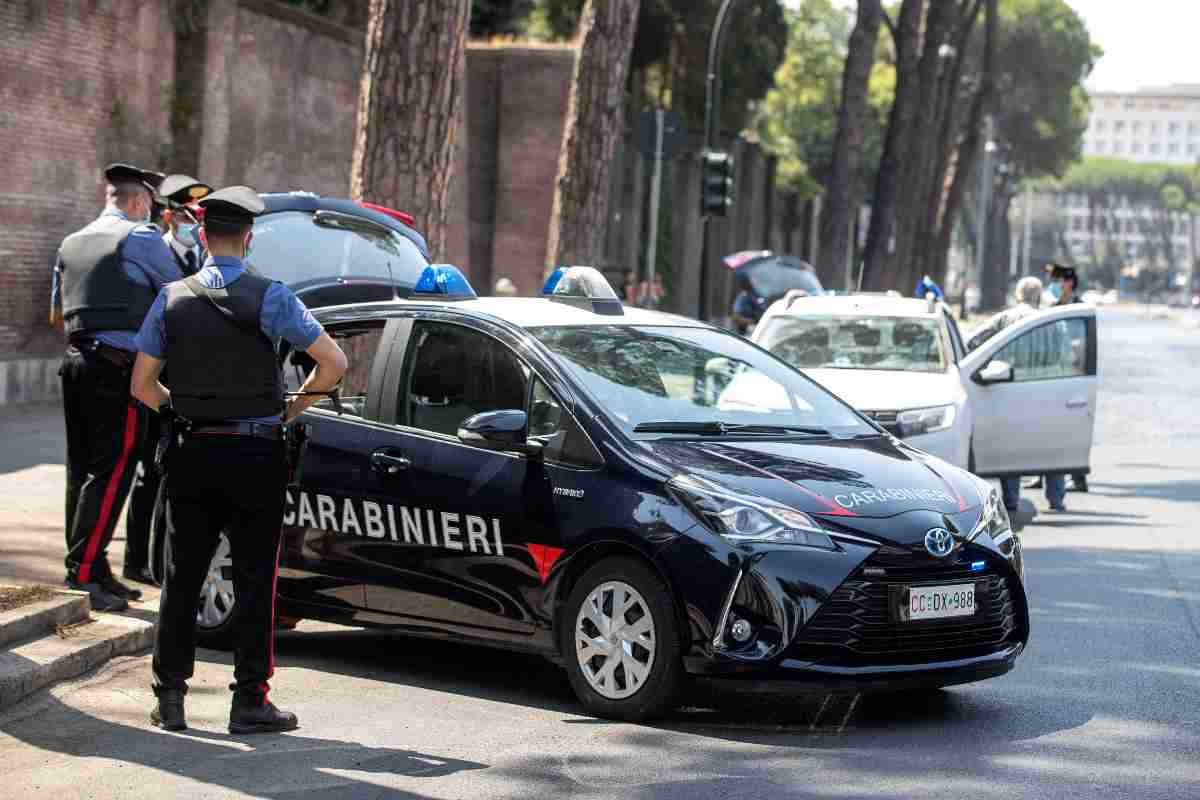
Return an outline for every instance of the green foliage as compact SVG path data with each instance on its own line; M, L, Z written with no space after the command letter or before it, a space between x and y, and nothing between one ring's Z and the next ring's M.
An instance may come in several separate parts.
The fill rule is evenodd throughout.
M641 81L641 88L659 104L683 114L689 127L701 128L705 111L705 76L709 35L721 0L642 0L632 56L632 81ZM773 83L775 71L783 59L787 41L787 25L781 0L761 0L737 6L727 32L722 64L721 127L728 131L740 131L748 124L754 103L761 100ZM524 35L539 40L564 40L573 37L584 0L532 0L532 7L521 26Z
M774 85L758 108L753 127L765 149L779 158L778 174L780 183L808 197L819 193L830 168L836 132L842 75L853 18L852 11L835 5L829 0L805 0L797 12L788 14L789 38L786 57L774 75ZM869 110L865 135L864 176L873 176L879 161L888 113L894 95L895 73L893 65L877 58L869 83Z
M1089 103L1082 85L1102 51L1092 43L1084 22L1064 0L1001 0L998 36L995 105L993 111L997 138L1012 180L1045 175L1061 175L1079 157L1083 133L1086 129Z

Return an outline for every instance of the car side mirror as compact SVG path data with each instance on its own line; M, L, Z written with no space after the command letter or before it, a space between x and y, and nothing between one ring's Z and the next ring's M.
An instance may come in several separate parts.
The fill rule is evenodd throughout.
M975 379L977 383L985 385L1013 381L1014 377L1012 366L1007 362L1000 360L993 360L975 374Z
M527 441L528 417L524 411L512 409L479 413L460 423L457 434L459 440L468 445L499 452L514 452L529 456L541 455L542 445L539 441Z

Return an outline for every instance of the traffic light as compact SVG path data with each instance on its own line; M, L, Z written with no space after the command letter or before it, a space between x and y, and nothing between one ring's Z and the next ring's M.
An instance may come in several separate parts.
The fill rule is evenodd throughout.
M703 167L701 209L702 216L725 216L729 207L734 203L734 162L732 156L725 152L708 150L702 154Z

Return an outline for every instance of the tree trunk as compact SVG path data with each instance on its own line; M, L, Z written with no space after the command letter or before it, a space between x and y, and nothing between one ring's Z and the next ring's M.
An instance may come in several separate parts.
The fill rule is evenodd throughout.
M892 288L898 288L905 294L911 292L924 269L924 259L928 254L917 251L916 239L927 205L927 199L932 188L932 174L935 160L933 152L940 121L936 118L940 84L945 60L942 49L958 13L957 0L942 0L931 3L926 20L926 28L918 70L919 80L918 106L921 110L913 126L906 158L898 216L894 282Z
M875 47L882 16L880 0L859 0L855 26L851 35L843 74L842 93L831 167L826 186L826 208L821 227L820 262L817 266L822 282L829 287L840 286L844 279L845 267L853 246L852 237L860 177L869 79L875 56Z
M412 213L425 236L434 259L444 252L447 238L449 193L453 169L455 142L461 121L465 91L465 46L471 0L370 0L351 173L351 196L357 200L375 202Z
M880 164L876 179L870 224L865 248L862 285L865 289L876 290L884 288L887 256L895 236L896 207L904 155L908 150L909 134L918 109L918 56L924 0L903 0L894 38L897 54L895 97L890 112Z
M547 267L562 264L598 264L602 256L602 244L608 221L610 173L617 141L623 134L625 123L624 93L639 10L640 0L587 0L580 19L579 43L561 149L547 243Z

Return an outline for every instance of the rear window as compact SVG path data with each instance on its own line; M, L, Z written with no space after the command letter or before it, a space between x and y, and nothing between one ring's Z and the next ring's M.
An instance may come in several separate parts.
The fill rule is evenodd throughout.
M413 289L427 262L415 245L401 234L367 220L357 221L352 215L330 212L285 211L262 216L255 224L249 262L259 274L282 282L297 291L324 284L341 283L393 284L402 289Z

